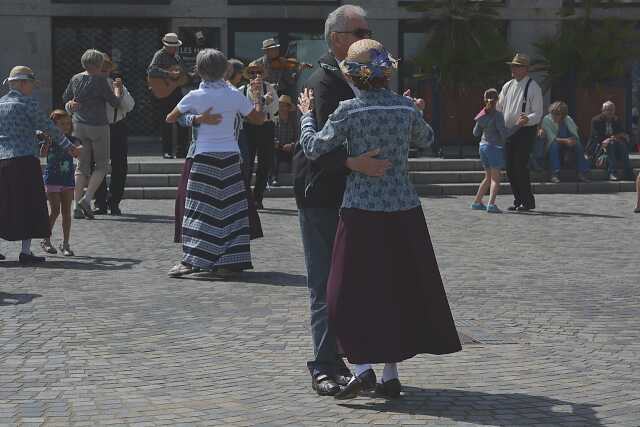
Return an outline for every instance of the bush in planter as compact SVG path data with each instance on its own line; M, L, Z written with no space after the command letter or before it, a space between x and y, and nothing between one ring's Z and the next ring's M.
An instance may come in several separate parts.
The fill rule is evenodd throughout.
M441 131L440 139L446 143L460 143L472 141L473 118L482 105L482 93L485 88L498 85L508 77L508 69L503 62L512 57L512 52L506 41L505 27L499 19L499 13L495 7L481 2L470 2L466 0L424 0L408 7L411 11L425 13L424 17L421 21L425 26L425 46L414 62L417 69L428 71L416 74L418 78L436 79L441 91Z

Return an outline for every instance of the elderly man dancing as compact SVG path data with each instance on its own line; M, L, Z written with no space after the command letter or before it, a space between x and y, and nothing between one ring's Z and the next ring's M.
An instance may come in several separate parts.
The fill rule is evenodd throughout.
M27 66L16 66L11 71L9 77L2 83L10 85L10 91L0 99L0 238L10 241L22 240L22 249L19 256L20 263L25 264L43 262L46 258L35 256L31 251L31 239L36 238L50 238L49 220L41 168L38 158L39 145L35 135L36 130L41 130L51 137L53 141L68 151L75 157L79 156L80 148L73 145L49 119L33 96L36 79L34 72ZM0 260L5 258L0 254Z

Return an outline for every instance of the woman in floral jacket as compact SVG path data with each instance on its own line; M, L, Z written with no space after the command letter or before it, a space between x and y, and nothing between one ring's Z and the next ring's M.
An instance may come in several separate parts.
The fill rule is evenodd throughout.
M333 252L332 266L327 288L330 325L349 361L355 365L355 375L346 387L336 395L336 399L351 399L361 391L375 388L386 397L398 397L400 389L396 363L421 353L444 354L459 351L461 347L447 300L419 198L408 176L408 152L411 145L426 147L431 142L432 132L411 99L394 93L386 87L396 62L379 42L365 38L353 44L340 67L357 90L357 98L342 102L321 130L317 131L313 113L313 94L306 90L300 97L299 109L303 113L301 143L306 157L313 159L345 145L351 157L379 149L379 157L390 160L391 166L382 177L370 177L353 171L348 177ZM376 387L376 376L371 367L371 363L385 363L382 381Z

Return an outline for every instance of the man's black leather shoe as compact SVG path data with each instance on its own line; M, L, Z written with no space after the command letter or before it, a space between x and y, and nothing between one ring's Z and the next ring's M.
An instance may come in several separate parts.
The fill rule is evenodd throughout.
M521 205L523 206L519 206L516 210L519 212L523 212L529 211L535 209L535 205L532 206L528 205Z
M108 213L107 208L105 207L97 207L92 211L94 215L107 215Z
M337 384L344 387L345 386L350 382L353 377L353 376L348 370L347 372L343 372L336 374L335 379Z
M318 395L323 396L333 396L340 391L340 386L332 379L327 375L322 374L316 376L312 378L312 388Z
M376 385L376 376L373 369L369 369L358 376L353 376L347 385L338 393L334 397L335 399L342 400L352 399L358 396L363 391L374 390Z
M520 206L512 205L514 206L510 206L506 209L509 211L517 211Z
M385 397L393 399L400 397L401 388L401 384L399 379L393 379L386 382L376 384L375 393L378 396Z
M41 263L45 262L46 258L44 257L36 256L32 253L30 254L20 253L19 258L19 263L22 264L28 264Z

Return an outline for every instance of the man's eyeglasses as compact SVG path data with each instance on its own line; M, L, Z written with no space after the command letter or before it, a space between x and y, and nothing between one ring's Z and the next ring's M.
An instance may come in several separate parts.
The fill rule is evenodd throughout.
M335 33L344 34L351 34L356 37L360 39L366 39L371 38L373 34L371 30L362 28L361 28L350 31L334 31Z

